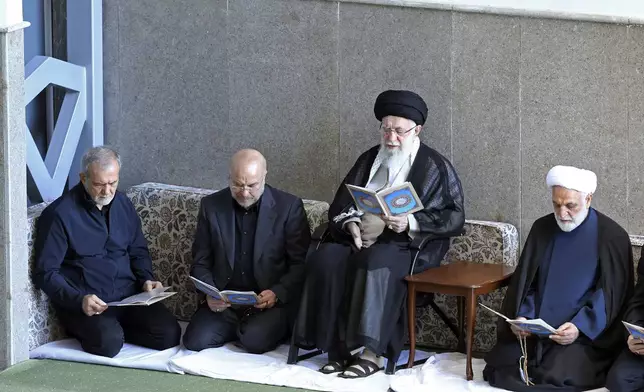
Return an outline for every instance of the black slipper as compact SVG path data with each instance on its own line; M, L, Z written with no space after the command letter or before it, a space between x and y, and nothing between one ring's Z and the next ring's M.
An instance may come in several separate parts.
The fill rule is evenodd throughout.
M319 369L319 373L320 372L324 374L329 374L341 372L346 368L349 362L349 360L344 360L342 361L330 361ZM326 369L327 367L331 367L331 369Z
M367 377L379 371L381 368L375 363L366 359L358 358L352 362L350 366L345 369L344 368L344 372L337 375L342 378L349 379L362 378ZM348 371L353 373L357 375L350 375L344 374Z

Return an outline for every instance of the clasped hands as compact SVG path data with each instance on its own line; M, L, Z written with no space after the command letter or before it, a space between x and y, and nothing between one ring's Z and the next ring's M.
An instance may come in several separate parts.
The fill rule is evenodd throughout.
M82 306L82 311L88 316L100 315L103 312L108 308L108 305L97 296L94 294L88 294L83 297ZM158 281L154 281L148 280L143 283L142 290L144 292L148 292L157 289L163 288L163 284Z
M549 336L550 339L557 343L561 345L568 345L574 342L578 338L579 334L579 330L574 324L570 322L566 322L559 327L554 334ZM518 328L514 325L511 325L511 328L514 334L520 337L525 337L531 335L530 332L526 332ZM524 317L518 317L514 320L528 320Z
M259 297L258 302L254 307L260 309L265 309L272 308L276 304L277 300L275 293L271 290L264 290L257 296ZM211 311L216 312L222 312L227 308L231 306L231 303L221 300L216 299L209 296L207 296L207 303Z
M396 233L400 233L408 229L408 220L407 215L394 216L390 216L380 215L380 217L388 228ZM350 222L346 224L346 229L351 235L357 248L360 249L362 248L362 234L360 228L356 222Z

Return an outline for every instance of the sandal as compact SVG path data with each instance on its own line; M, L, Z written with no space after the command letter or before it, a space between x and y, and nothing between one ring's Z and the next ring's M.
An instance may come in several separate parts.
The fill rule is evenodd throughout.
M351 365L344 370L344 372L337 375L342 378L349 379L361 378L368 377L382 369L375 363L366 359L358 358L353 361ZM349 375L345 373L351 372L356 375Z
M345 369L349 364L350 360L348 358L347 360L335 361L330 361L325 365L320 368L319 371L320 372L324 374L329 374L341 372L345 370Z

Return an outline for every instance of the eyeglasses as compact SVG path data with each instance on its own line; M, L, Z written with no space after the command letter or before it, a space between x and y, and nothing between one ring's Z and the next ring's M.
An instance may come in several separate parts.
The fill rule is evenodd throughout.
M417 127L417 125L414 126L408 130L404 131L400 130L395 130L391 129L383 128L381 123L379 127L379 131L383 132L385 134L395 133L397 136L402 137L404 136Z
M230 187L233 191L237 192L241 192L242 191L247 190L251 192L258 190L261 186L261 181L260 183L256 183L252 185L248 186L249 185L244 186L230 185Z
M235 192L241 192L245 190L252 192L256 191L260 189L265 180L265 176L262 176L259 180L251 185L240 186L240 185L233 184L232 180L233 179L229 178L230 189Z

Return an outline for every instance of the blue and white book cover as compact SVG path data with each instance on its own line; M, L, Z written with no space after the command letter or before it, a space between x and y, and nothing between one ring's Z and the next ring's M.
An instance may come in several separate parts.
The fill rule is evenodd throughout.
M224 294L229 302L236 305L253 305L257 304L257 296L254 292L242 293L243 292L230 293L224 292L221 293Z
M623 323L628 331L630 335L631 335L635 338L644 340L644 328L641 327L627 322L623 321Z
M529 320L507 320L507 322L524 331L529 332L536 335L548 336L556 333L556 329L541 319L533 319Z
M388 188L379 192L378 195L383 202L385 210L385 215L392 216L406 215L423 209L424 207L415 190L412 184L408 182L406 182L400 185Z
M213 298L219 300L223 299L222 298L218 289L202 281L191 276L190 277L190 278L193 282L198 290L199 290Z
M384 213L384 212L376 194L376 193L368 189L353 185L349 184L346 184L347 187L356 204L356 207L363 212L372 214L376 215L380 215Z

